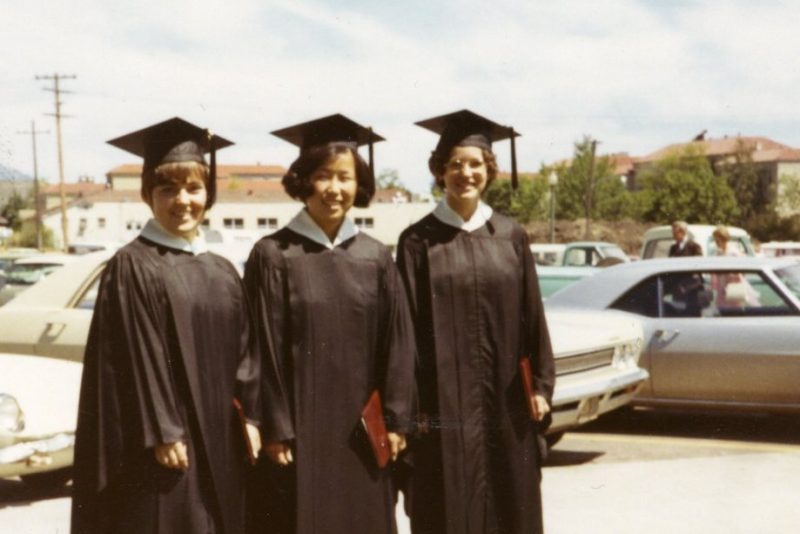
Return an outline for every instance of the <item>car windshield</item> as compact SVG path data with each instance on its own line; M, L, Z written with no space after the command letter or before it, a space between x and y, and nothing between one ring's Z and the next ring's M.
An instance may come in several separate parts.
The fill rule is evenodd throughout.
M542 298L545 299L565 287L574 283L582 278L582 276L558 275L545 275L539 274L538 280Z
M799 264L775 270L775 273L786 286L791 291L795 297L800 298L800 264Z
M22 264L16 263L7 270L7 283L19 285L32 285L61 266L58 264Z

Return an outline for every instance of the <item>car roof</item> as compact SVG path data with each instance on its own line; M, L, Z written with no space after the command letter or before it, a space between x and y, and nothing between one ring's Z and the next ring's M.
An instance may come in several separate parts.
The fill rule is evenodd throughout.
M644 240L656 237L668 236L672 236L672 225L664 225L648 229L644 234ZM717 227L713 225L689 224L688 227L689 234L695 235L695 233L706 235L711 235ZM741 228L733 226L726 226L731 236L742 237L748 235L747 231Z
M57 253L44 253L34 255L26 256L16 261L15 264L23 265L28 264L60 264L62 265L74 262L77 258L76 256L72 255Z
M7 309L12 313L15 308L66 307L75 296L77 291L81 289L88 276L113 255L115 251L101 251L79 256L74 256L72 261L30 287L0 308L0 314Z
M691 257L651 259L628 263L623 263L604 269L565 288L548 298L547 303L548 307L577 307L603 310L626 291L644 279L665 272L688 272L700 270L753 270L765 268L774 269L800 264L800 259L796 257L764 258L746 256L736 257L713 257Z
M610 242L600 241L574 241L566 244L569 246L612 246L619 247L619 245Z

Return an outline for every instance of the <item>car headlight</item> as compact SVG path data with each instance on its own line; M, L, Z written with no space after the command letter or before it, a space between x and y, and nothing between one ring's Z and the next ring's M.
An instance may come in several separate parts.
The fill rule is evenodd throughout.
M25 426L25 419L24 414L17 401L14 397L8 394L0 393L0 431L15 432L19 432L23 430Z

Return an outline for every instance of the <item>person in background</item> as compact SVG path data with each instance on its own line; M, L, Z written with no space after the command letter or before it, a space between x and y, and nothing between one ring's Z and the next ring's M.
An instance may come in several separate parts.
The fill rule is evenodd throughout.
M542 435L547 426L555 379L553 355L527 233L512 219L496 213L480 198L499 171L490 143L509 138L514 139L516 132L466 110L416 123L441 136L429 160L429 167L444 196L432 213L402 232L398 247L398 264L406 285L416 329L418 352L419 427L410 450L412 468L408 501L413 534L449 534L490 533L529 534L543 532L540 465L547 448ZM523 360L529 361L535 395L527 396L519 368ZM529 401L536 407L532 422Z
M233 144L177 117L113 140L111 144L144 158L141 195L154 214L138 237L113 255L103 272L85 353L76 438L72 511L73 534L170 533L238 534L244 530L244 495L248 440L255 456L259 451L260 384L258 351L254 345L249 306L241 279L229 261L207 251L200 225L215 199L215 150ZM236 398L249 418L243 424L233 404ZM205 162L204 153L211 151L211 165Z
M714 230L712 234L716 247L715 255L720 256L729 256L736 257L743 256L739 248L730 244L730 234L727 227L724 225L718 225Z
M672 223L672 232L675 243L670 247L668 255L670 257L701 256L703 255L701 246L691 239L688 233L688 224L684 221L676 221Z
M356 227L347 215L352 207L366 207L375 192L374 172L357 152L358 146L378 142L383 138L341 115L333 115L273 132L277 136L300 147L300 154L282 180L287 193L305 205L285 227L255 244L245 268L245 282L256 303L257 328L264 351L264 435L269 462L262 462L255 478L250 503L249 531L269 533L337 534L344 533L392 534L396 530L390 469L379 465L362 426L362 409L378 392L392 460L403 451L412 410L415 349L412 325L403 286L388 248Z

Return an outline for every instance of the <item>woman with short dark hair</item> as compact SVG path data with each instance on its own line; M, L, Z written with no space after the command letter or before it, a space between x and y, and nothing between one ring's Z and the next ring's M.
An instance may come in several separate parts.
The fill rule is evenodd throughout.
M272 133L299 146L302 151L282 181L288 193L305 205L286 227L256 243L245 267L245 281L256 302L258 332L264 351L263 373L265 450L270 461L261 463L250 502L250 531L276 533L394 533L394 501L387 467L378 461L371 439L371 420L387 427L381 445L394 460L405 447L413 393L414 342L412 328L402 284L388 248L359 230L347 215L352 206L366 206L374 193L374 178L371 169L358 154L356 147L382 139L344 116L333 115ZM383 413L372 420L364 410L367 405Z

